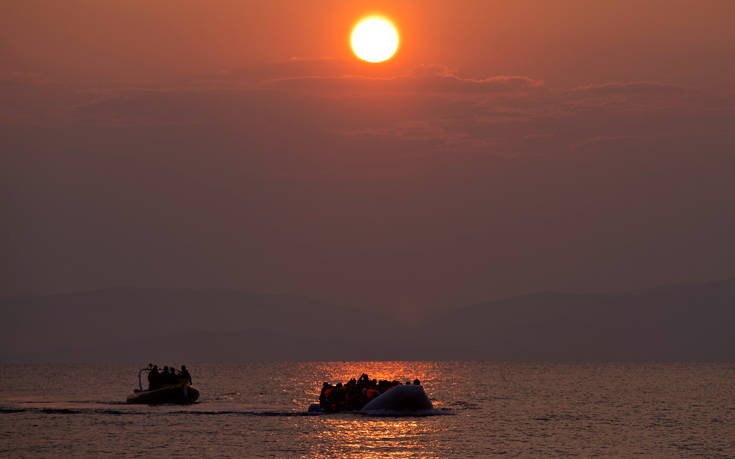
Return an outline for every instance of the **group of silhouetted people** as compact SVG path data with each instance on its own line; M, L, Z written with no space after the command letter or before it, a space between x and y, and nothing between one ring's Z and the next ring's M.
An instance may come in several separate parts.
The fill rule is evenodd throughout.
M399 381L393 380L393 381L370 379L367 374L363 373L359 379L352 378L346 384L338 383L334 385L324 382L320 395L320 405L324 411L356 411L360 409L373 399L390 389L401 384ZM413 383L415 385L420 385L420 381L416 378ZM410 380L405 383L411 385Z
M149 364L150 369L148 374L149 390L156 389L169 385L186 384L192 384L192 379L185 365L182 365L180 371L177 372L175 368L173 367L164 366L162 371L159 370L157 365Z

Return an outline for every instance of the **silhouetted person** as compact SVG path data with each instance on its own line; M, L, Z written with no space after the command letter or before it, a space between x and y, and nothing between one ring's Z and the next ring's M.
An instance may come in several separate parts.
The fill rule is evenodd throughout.
M420 385L420 382L418 378L414 380L413 384L416 385Z
M192 381L191 376L187 369L185 365L181 365L181 370L179 374L179 380L184 383L187 384L192 384Z
M366 391L366 397L367 401L369 401L375 398L380 395L380 393L377 389L373 389L371 388Z
M157 388L160 383L160 373L159 373L157 365L153 365L151 370L150 370L148 375L149 389L153 389Z
M327 391L333 387L328 382L324 382L320 393L320 403L323 407L325 405L327 396L328 395Z
M327 411L340 411L344 409L346 402L346 392L341 382L335 385L334 388L327 389L327 391L325 391L325 395L327 403Z

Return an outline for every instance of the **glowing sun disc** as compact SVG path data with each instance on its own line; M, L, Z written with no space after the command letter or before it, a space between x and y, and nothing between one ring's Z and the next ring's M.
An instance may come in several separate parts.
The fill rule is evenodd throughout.
M352 48L355 54L361 59L366 61L375 63L384 61L392 57L398 48L399 40L398 34L394 26L389 22L380 18L369 18L360 22L352 32L351 41Z

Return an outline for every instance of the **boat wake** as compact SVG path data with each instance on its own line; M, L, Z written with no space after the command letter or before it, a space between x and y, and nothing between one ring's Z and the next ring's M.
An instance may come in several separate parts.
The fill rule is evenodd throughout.
M134 416L138 415L151 416L151 410L132 409L128 410L120 409L90 408L61 408L39 407L4 407L0 409L0 415L8 415L24 413L34 413L54 415L101 415ZM158 413L163 416L198 415L205 416L230 415L251 416L310 416L323 414L306 412L279 410L270 411L256 410L171 410Z
M327 413L319 411L258 410L197 410L187 409L185 410L172 410L159 413L163 416L242 416L265 417L286 417L331 416L355 415L360 416L395 417L418 417L453 414L450 410L427 410L411 412L384 410L371 412L353 411L348 411L337 413ZM151 410L145 409L82 408L78 407L71 408L57 407L0 407L0 415L6 415L10 416L25 413L33 413L47 415L101 415L124 416L151 416Z

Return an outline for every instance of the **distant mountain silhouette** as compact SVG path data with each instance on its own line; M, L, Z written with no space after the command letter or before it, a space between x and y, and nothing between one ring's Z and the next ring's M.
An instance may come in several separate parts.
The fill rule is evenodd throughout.
M494 360L606 360L735 361L735 279L705 284L671 286L630 293L608 294L537 293L460 308L430 317L407 328L392 320L390 314L343 308L293 296L256 294L226 289L162 289L120 288L10 300L0 303L0 362L95 362L305 360L489 359Z
M426 326L423 342L427 342L432 336L439 337L442 344L431 349L435 359L448 359L460 355L468 359L537 360L640 360L735 361L735 279L698 285L679 285L621 294L586 294L538 293L476 305L445 314Z
M284 295L264 295L226 289L182 289L115 288L86 292L45 296L6 301L0 307L0 361L87 361L104 362L153 360L171 355L194 356L202 360L243 360L306 359L327 347L328 341L334 340L336 348L345 350L341 357L346 358L348 348L360 349L351 337L359 331L370 336L382 335L387 320L374 313L333 307L308 299Z

